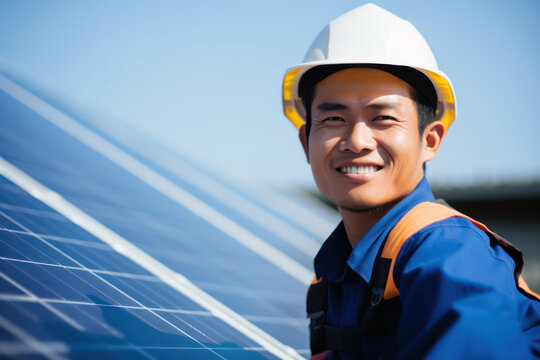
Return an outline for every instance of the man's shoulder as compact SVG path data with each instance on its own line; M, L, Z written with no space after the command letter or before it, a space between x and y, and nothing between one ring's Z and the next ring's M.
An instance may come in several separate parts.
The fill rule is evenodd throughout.
M483 247L490 246L490 240L488 234L484 231L480 229L471 221L465 217L455 216L440 220L423 227L408 238L402 248L402 252L410 252L415 250L421 246L429 247L436 251L448 251L450 247Z
M472 272L481 273L513 270L508 272L512 276L515 263L511 256L502 248L491 241L489 235L465 217L451 217L426 226L411 236L404 244L396 259L395 271L398 278L404 272L419 270L442 274L454 275ZM507 280L514 279L510 275Z
M488 237L485 231L482 230L466 217L462 216L454 216L437 221L422 228L416 233L411 236L411 238L420 238L434 236L441 236L445 235L451 238L455 238L454 234L458 232L464 232L474 237L477 236L484 238Z
M399 252L394 252L394 257L404 253L412 251L425 243L429 246L437 248L443 248L452 244L455 246L465 246L470 244L483 245L489 244L489 229L482 224L471 218L451 208L446 203L424 202L416 205L403 214L391 230L388 236L388 243L386 246L393 246Z

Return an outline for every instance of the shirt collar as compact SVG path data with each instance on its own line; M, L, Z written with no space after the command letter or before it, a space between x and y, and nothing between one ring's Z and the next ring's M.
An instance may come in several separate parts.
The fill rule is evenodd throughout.
M314 263L316 275L333 282L338 282L343 280L348 266L368 283L370 279L373 266L379 249L383 241L394 226L408 211L421 202L430 201L434 200L429 184L425 176L410 194L403 199L379 220L366 234L352 250L342 221L322 246L315 258Z

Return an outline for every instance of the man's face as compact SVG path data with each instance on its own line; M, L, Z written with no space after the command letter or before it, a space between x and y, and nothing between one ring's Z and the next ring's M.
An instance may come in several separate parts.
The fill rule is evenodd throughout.
M343 210L362 211L384 206L392 206L412 191L423 176L422 164L433 156L426 156L425 141L419 134L417 112L415 104L411 97L413 90L408 84L396 77L383 71L369 68L350 68L335 73L317 84L311 109L312 121L308 145L304 139L303 144L317 185L321 192Z

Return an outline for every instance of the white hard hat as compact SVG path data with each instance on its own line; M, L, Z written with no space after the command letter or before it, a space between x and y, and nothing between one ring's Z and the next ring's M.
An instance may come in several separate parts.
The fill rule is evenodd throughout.
M433 86L436 93L436 119L441 121L447 129L455 118L457 110L453 88L447 75L439 71L435 58L428 44L416 28L409 22L373 4L366 4L344 14L331 22L321 31L312 44L307 53L302 64L297 65L287 70L282 84L283 109L288 119L299 129L305 122L305 109L299 94L299 85L301 77L310 69L322 65L357 64L390 66L401 68L416 69L427 77Z

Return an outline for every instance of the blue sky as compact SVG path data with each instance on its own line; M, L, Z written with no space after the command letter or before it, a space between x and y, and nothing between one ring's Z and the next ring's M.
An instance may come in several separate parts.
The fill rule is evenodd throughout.
M312 184L311 176L293 127L282 114L280 92L282 76L287 68L300 62L314 37L331 20L363 3L358 1L206 1L192 2L170 1L0 1L0 64L73 101L111 114L130 122L213 171L235 177L260 180L279 186ZM538 59L540 55L540 1L391 1L375 3L414 23L430 44L441 70L450 76L457 92L458 114L437 157L429 166L429 177L437 182L456 183L518 181L540 178L539 146L536 137L540 129L537 112L540 96Z

